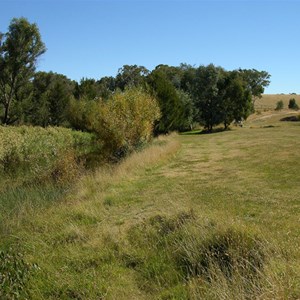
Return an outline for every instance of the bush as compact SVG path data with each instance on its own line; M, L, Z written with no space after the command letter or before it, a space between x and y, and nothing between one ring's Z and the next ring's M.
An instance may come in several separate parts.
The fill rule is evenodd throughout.
M73 127L82 129L96 134L98 140L103 146L103 150L109 157L119 158L123 156L146 143L151 139L153 130L154 123L160 116L159 107L155 98L138 88L127 89L123 92L117 92L107 101L102 100L92 101L88 101L83 99L79 100L72 100L70 104L70 121Z
M283 109L284 108L284 104L282 100L281 100L277 102L275 110L278 111Z
M299 108L299 106L297 104L295 99L293 98L292 97L289 101L288 108L291 109L298 110Z

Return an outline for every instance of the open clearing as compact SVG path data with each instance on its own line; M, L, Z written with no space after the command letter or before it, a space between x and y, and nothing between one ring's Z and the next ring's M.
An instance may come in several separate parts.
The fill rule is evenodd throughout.
M155 216L165 216L171 218L179 213L192 212L198 222L221 228L234 227L257 233L270 247L270 273L268 290L261 294L259 299L300 299L300 204L299 200L300 140L300 122L280 122L281 114L267 118L251 117L244 128L234 128L229 131L210 134L186 134L171 136L156 143L141 153L135 154L114 170L105 170L84 178L72 193L55 205L39 210L32 208L28 202L15 218L8 218L2 227L2 243L19 249L25 254L26 260L37 264L39 269L28 283L31 297L37 299L197 299L197 293L192 288L192 283L166 282L163 276L168 268L153 273L137 268L133 262L124 264L124 258L131 254L129 231ZM218 291L215 285L209 299L233 299L224 286ZM242 299L245 295L239 294L235 299Z

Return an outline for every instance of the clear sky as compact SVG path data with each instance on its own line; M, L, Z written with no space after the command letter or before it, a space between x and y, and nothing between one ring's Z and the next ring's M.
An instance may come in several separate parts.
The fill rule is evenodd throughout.
M38 70L57 72L77 81L84 77L99 79L104 76L115 76L119 68L126 64L142 65L151 70L158 64L166 64L176 66L183 62L197 66L212 63L230 70L241 68L251 68L268 71L272 75L270 86L266 89L266 93L300 93L300 1L278 1L272 0L250 1L242 0L230 1L148 0L133 1L75 0L0 0L0 32L6 32L12 17L25 17L31 22L37 23L48 51L39 59Z

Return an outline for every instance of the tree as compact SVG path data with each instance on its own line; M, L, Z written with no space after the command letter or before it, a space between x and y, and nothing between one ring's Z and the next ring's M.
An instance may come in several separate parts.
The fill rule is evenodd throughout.
M159 71L165 74L166 77L172 84L176 89L181 89L181 82L184 71L179 67L170 66L165 64L161 64L157 66L156 65L155 71Z
M37 72L34 77L32 84L33 95L30 104L28 105L25 118L26 122L35 125L44 126L54 125L56 126L65 124L67 120L67 109L70 99L73 94L75 83L63 75L50 72Z
M271 76L268 72L264 71L259 71L255 69L238 69L239 72L243 78L247 85L248 90L251 92L253 104L253 106L257 98L261 98L265 88L266 87L270 84L270 80L269 80Z
M103 77L96 83L98 83L99 95L102 99L108 99L116 89L116 79L113 77Z
M116 77L116 87L122 90L124 90L126 86L127 87L129 88L141 86L145 81L146 76L149 74L149 70L142 66L132 65L124 65L123 67L118 70L118 73Z
M179 98L179 105L180 109L179 110L180 112L177 123L177 128L180 132L185 131L192 130L193 128L194 119L196 111L194 105L193 101L189 94L180 89L177 89L176 91Z
M238 122L247 119L247 118L253 110L253 104L251 100L251 96L250 92L247 88L247 83L243 79L238 72L234 71L230 72L226 72L226 78L224 82L224 92L223 99L221 99L222 117L222 121L226 130L228 127L234 120Z
M39 30L36 24L31 24L24 18L15 18L10 22L8 33L0 35L0 102L3 107L2 123L7 124L11 122L10 111L13 102L18 100L18 94L24 85L33 77L36 66L37 58L45 52L46 50L44 43L42 42Z
M277 102L275 110L278 111L283 109L284 108L284 104L282 100L281 100Z
M195 106L198 111L197 118L196 116L198 122L203 125L205 129L211 132L214 126L220 124L222 121L222 109L221 100L223 96L222 81L224 79L224 75L225 71L221 67L216 67L212 64L206 66L201 66L196 70L194 80L191 88Z
M90 100L94 100L98 97L99 93L98 85L95 79L86 78L82 78L79 84L77 83L76 85L74 95L75 93L75 98L79 99L79 98L83 97Z
M297 104L295 99L293 98L292 97L289 101L288 108L291 109L298 110L299 108L299 106Z
M148 142L152 136L154 123L160 116L160 112L158 104L155 98L140 88L127 88L124 92L120 91L113 94L111 98L107 100L99 99L94 101L90 101L73 99L70 104L70 122L73 128L89 131L95 134L98 141L101 145L101 152L115 159L123 156Z
M179 67L182 73L181 80L181 89L182 89L192 95L193 85L196 75L196 68L190 65L182 63Z
M167 133L170 131L178 130L180 117L182 113L182 107L180 99L180 95L178 94L176 89L173 85L168 79L165 73L159 69L155 69L148 77L148 83L152 88L157 99L160 107L161 113L161 119L157 123L155 127L155 133Z
M227 71L220 67L217 67L212 64L205 66L200 66L199 68L195 69L189 66L186 70L182 80L183 87L191 92L195 108L195 120L199 122L208 132L212 131L213 127L222 123L223 123L226 130L233 120L240 121L247 118L253 109L253 104L251 100L251 94L248 87L248 83L244 78L239 71Z

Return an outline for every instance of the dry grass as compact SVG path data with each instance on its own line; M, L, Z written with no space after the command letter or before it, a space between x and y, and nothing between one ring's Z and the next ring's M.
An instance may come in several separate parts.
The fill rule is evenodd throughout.
M283 94L264 94L261 99L256 100L255 105L255 107L256 111L260 111L273 110L276 108L276 105L278 101L282 100L284 104L284 108L288 108L289 101L292 97L293 98L296 100L296 103L300 104L300 95L296 95L292 94L291 95Z

